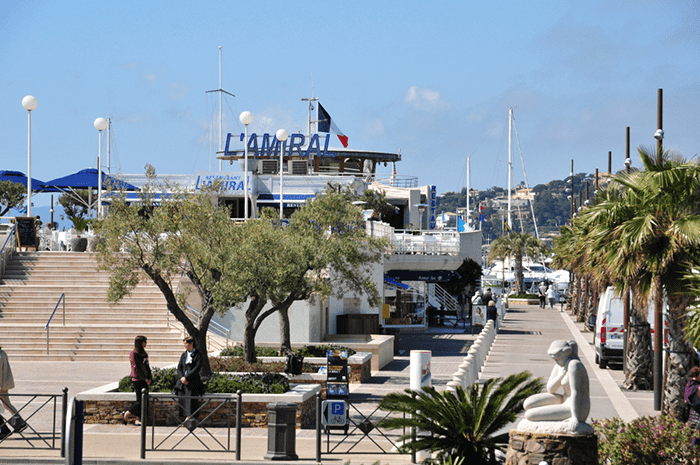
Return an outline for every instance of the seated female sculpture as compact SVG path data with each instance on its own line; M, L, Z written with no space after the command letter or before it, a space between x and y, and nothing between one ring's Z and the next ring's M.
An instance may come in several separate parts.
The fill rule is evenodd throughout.
M558 340L551 343L548 353L554 360L556 364L547 383L547 391L527 398L524 403L525 413L525 418L531 422L556 422L569 421L565 429L572 433L581 432L590 428L585 422L590 411L589 379L585 367L578 358L577 346L574 341ZM561 388L563 393L556 392Z

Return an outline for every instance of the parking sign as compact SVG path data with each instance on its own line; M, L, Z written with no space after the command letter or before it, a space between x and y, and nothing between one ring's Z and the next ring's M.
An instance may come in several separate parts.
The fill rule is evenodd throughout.
M322 424L329 426L345 426L347 423L347 406L345 400L324 400L322 406Z

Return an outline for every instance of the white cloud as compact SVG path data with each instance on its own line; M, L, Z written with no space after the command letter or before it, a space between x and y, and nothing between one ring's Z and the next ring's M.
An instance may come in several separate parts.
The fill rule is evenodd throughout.
M363 131L367 136L372 137L376 137L381 136L385 134L385 126L383 121L380 117L376 119L366 123Z
M448 110L452 107L450 104L442 99L440 93L431 89L421 88L415 86L411 86L406 93L404 98L404 102L412 105L416 108L424 110Z

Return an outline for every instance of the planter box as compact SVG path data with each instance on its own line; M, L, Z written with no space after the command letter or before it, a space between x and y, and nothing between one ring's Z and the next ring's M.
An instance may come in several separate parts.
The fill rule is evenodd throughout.
M522 299L509 297L508 300L509 306L510 304L519 305L539 305L539 299Z
M297 415L297 426L303 428L315 428L316 402L316 395L322 388L320 384L299 384L294 386L285 394L242 394L242 427L266 427L268 423L268 414L267 403L294 403L298 404ZM119 383L113 383L105 386L78 394L75 399L85 401L85 423L94 424L121 424L124 412L133 404L136 398L135 393L125 393L115 392ZM203 419L219 405L222 398L227 397L232 400L231 411L226 407L221 408L212 415L204 426L227 426L231 421L231 427L236 426L236 394L205 394L202 398L202 403L208 399L213 403L204 407L199 417ZM149 403L148 422L152 417L155 405L156 426L174 426L177 421L170 412L178 412L177 400L171 394L153 393L149 395L159 401Z
M366 353L358 352L348 358L349 380L350 383L360 383L367 382L371 379L372 361L372 353ZM322 357L306 357L303 362L316 365L320 367L324 367L328 364L326 358ZM258 357L259 361L270 362L285 362L287 358L281 357ZM290 383L297 383L305 374L295 376L289 375ZM323 376L325 383L325 374Z

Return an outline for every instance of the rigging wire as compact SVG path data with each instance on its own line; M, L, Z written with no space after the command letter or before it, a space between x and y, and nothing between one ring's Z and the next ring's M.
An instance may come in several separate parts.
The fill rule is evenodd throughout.
M516 138L517 143L524 175L525 184L526 184L528 202L530 206L536 238L539 240L540 238L538 231L534 210L534 206L530 194L530 189L528 180L525 168L524 161L522 153L521 146L517 130L517 126L515 121L515 117L513 115L513 125L515 130Z

